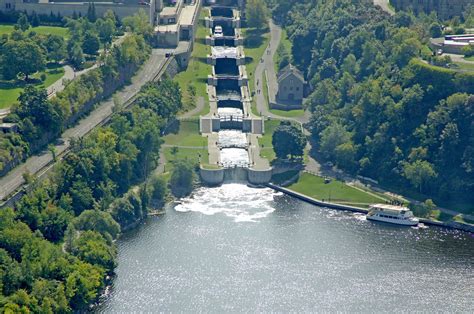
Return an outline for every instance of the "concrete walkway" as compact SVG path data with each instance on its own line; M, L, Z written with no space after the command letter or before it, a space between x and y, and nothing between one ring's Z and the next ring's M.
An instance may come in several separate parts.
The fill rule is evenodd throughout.
M12 170L5 176L0 179L0 200L4 199L22 186L24 182L23 175L26 171L37 176L41 176L45 171L49 169L52 162L52 157L50 151L44 151L27 159L26 162L18 166ZM83 137L94 128L102 123L112 115L112 109L114 105L113 100L110 98L105 101L101 102L87 117L83 119L75 126L67 130L62 134L61 138L56 141L55 147L58 156L65 152L70 146L69 142L71 138L76 138ZM166 59L165 54L170 50L162 49L154 49L151 55L133 79L131 84L116 93L117 97L125 103L135 96L135 95L145 83L152 80L159 72Z
M271 19L269 23L270 31L270 42L262 58L263 62L258 63L255 73L255 93L257 108L257 110L261 115L281 120L288 120L295 121L299 123L305 123L309 121L310 114L307 112L304 116L291 118L277 115L270 112L268 106L266 98L265 100L263 89L268 87L263 86L263 77L267 72L267 81L269 92L269 97L274 98L278 90L277 77L274 65L274 56L280 43L282 30L280 26L274 24ZM256 92L260 89L260 93Z

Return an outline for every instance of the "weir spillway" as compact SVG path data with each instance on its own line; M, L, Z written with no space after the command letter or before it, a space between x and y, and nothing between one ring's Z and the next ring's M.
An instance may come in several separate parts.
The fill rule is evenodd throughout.
M260 156L260 149L257 138L265 133L264 120L252 113L251 106L252 99L245 65L244 40L240 27L240 12L237 6L229 6L227 0L225 6L217 2L204 10L207 10L206 25L209 30L209 34L206 38L206 44L211 47L211 53L207 57L208 64L212 65L212 72L208 74L207 85L207 91L209 99L210 111L208 115L200 117L200 133L208 139L209 164L201 165L201 177L203 182L212 185L222 184L226 180L247 180L254 184L265 184L271 179L272 170L268 161Z

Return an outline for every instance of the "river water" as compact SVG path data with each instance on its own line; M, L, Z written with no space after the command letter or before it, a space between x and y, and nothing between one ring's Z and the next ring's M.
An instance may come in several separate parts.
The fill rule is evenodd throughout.
M118 240L118 260L117 275L107 296L96 310L101 313L173 311L182 312L200 311L211 312L299 311L398 312L404 311L439 312L472 312L474 308L474 236L467 233L439 228L417 229L389 225L367 221L363 215L331 210L310 205L268 189L254 189L242 184L227 184L216 188L200 188L180 204L169 207L165 215L149 218L143 226Z

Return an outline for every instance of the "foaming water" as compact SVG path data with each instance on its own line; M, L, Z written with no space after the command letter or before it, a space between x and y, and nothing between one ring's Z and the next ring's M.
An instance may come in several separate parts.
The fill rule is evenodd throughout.
M426 229L415 229L367 221L363 215L317 207L267 189L253 189L241 184L227 184L216 188L199 188L181 203L167 208L166 215L150 218L139 228L123 236L118 242L118 266L110 293L95 311L104 313L155 312L211 312L215 313L238 312L415 312L473 313L474 305L474 237L468 233L434 227Z
M182 199L181 203L174 208L178 212L197 212L208 215L222 214L233 219L237 222L255 222L270 215L275 209L272 205L273 198L277 195L282 195L267 188L263 189L259 189L257 194L256 189L237 183L229 183L216 188L199 188L188 198Z
M242 116L243 114L243 110L241 109L228 107L224 107L222 108L218 108L218 114L221 116Z
M247 143L247 137L245 133L244 133L240 130L222 130L218 132L219 140L218 138L219 145L226 147L233 147L231 146L238 147L245 146Z
M221 160L221 164L225 167L248 167L249 161L249 156L247 150L242 148L225 148L221 149L221 154L220 156Z

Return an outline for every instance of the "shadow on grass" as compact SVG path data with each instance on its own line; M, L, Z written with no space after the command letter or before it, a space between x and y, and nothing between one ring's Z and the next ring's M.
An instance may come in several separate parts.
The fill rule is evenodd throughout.
M206 45L206 39L204 38L196 38L196 39L195 41L200 44L205 45Z
M207 64L207 57L195 57L192 59L194 59L201 63Z
M247 65L252 63L254 60L254 59L255 58L246 56L245 59L245 64L247 64Z
M260 29L250 28L252 29L248 29L245 35L244 43L245 47L250 48L258 48L263 44L264 40L263 34L264 35L267 31L268 33L268 29Z

